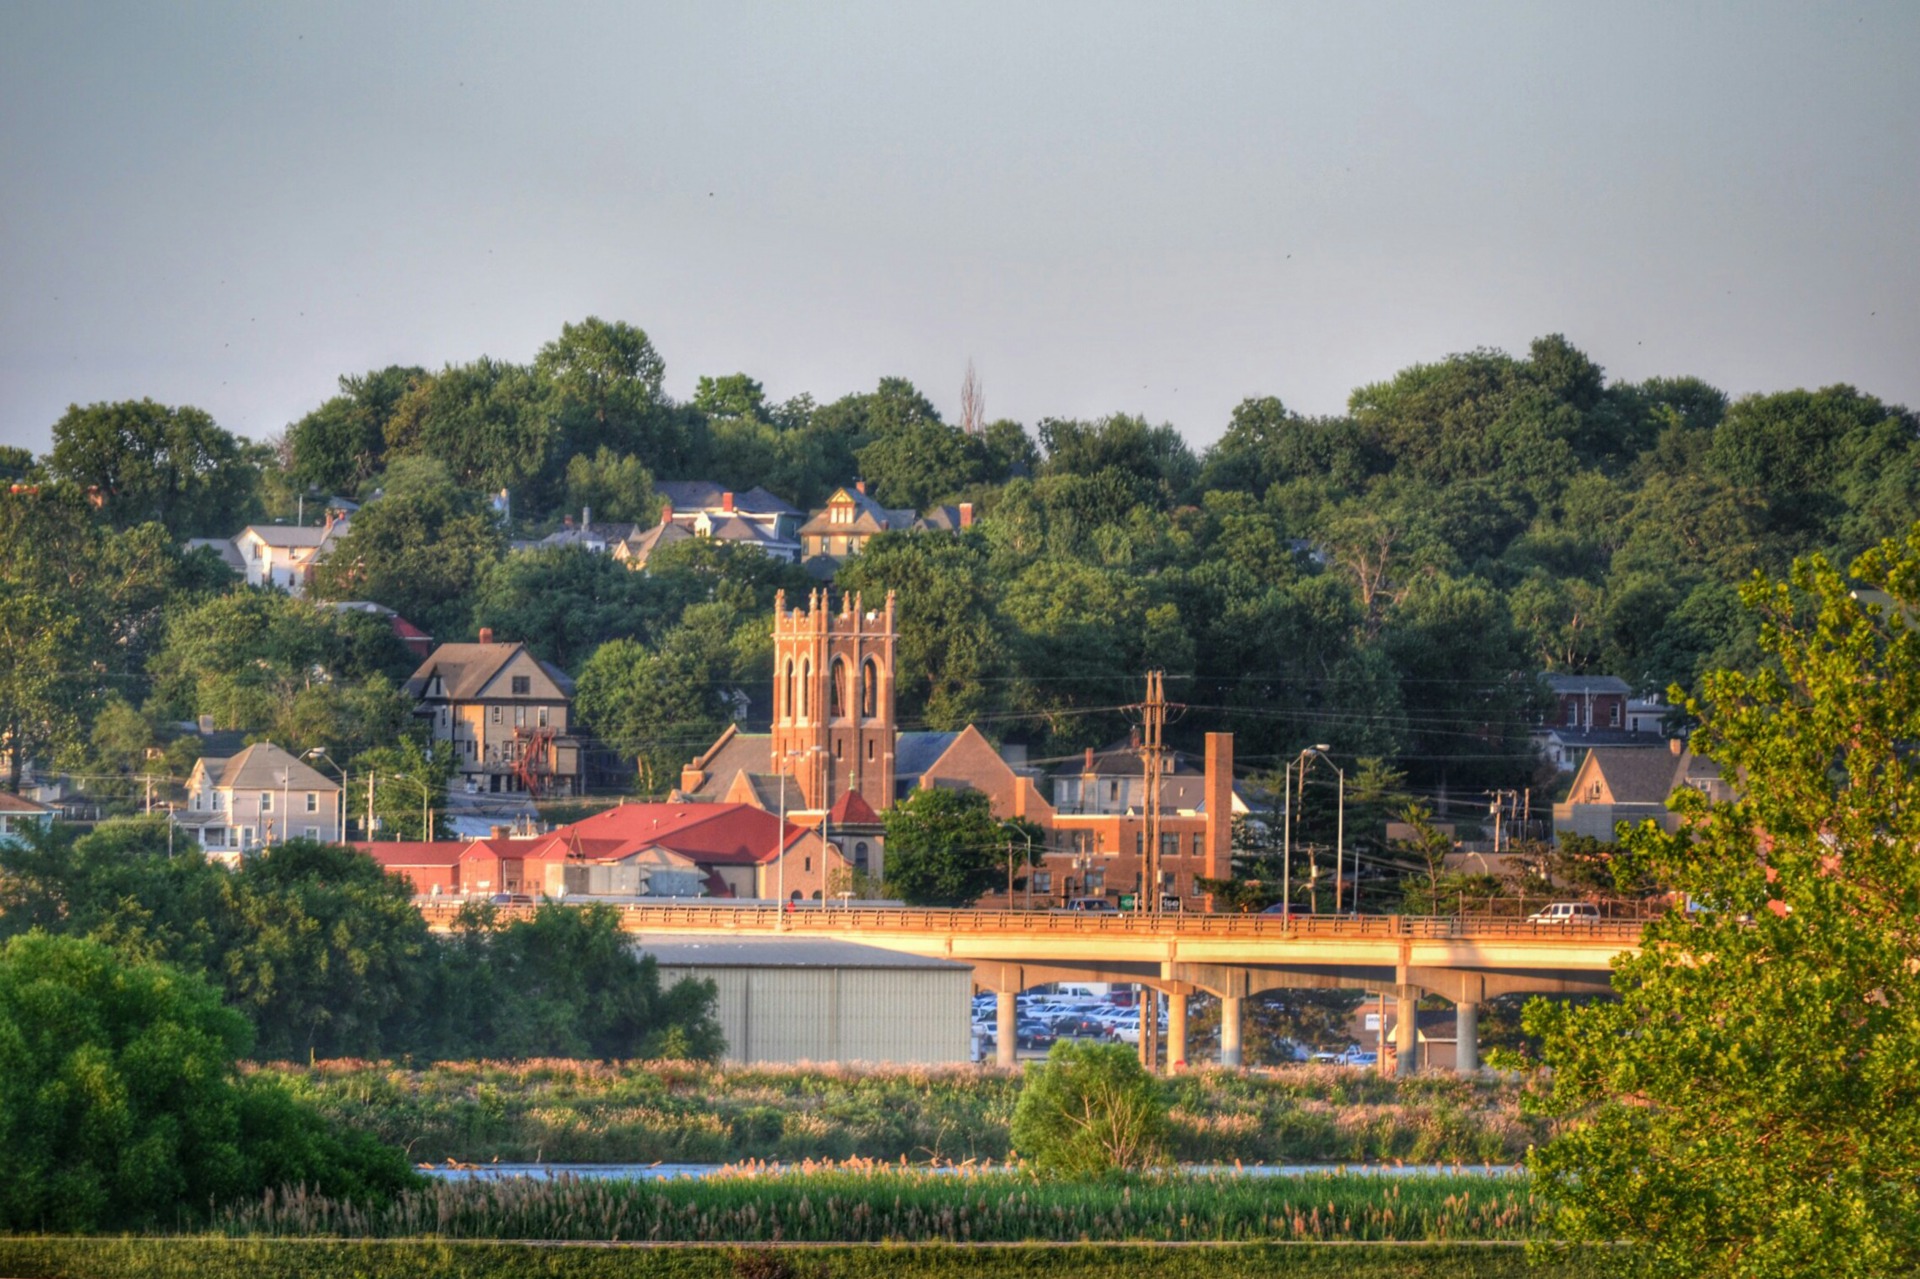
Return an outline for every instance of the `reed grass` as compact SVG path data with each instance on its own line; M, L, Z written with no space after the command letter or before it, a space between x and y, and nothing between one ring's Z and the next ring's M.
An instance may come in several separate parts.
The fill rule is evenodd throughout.
M743 1279L743 1250L724 1246L661 1249L424 1241L239 1240L199 1237L165 1239L0 1237L0 1274L29 1279L275 1279L294 1274L306 1279ZM1175 1249L1152 1245L1087 1245L972 1249L941 1245L890 1247L859 1246L770 1250L771 1257L751 1259L833 1279L1266 1279L1270 1276L1310 1279L1585 1279L1594 1273L1576 1256L1531 1269L1523 1249L1465 1245L1418 1246L1362 1245L1345 1246L1225 1245Z
M424 1066L353 1060L264 1065L330 1117L404 1147L420 1162L722 1162L759 1160L1005 1161L1020 1075L988 1067L721 1066L679 1062L591 1062L554 1060L443 1062ZM1396 1081L1341 1067L1303 1067L1272 1071L1199 1071L1170 1082L1172 1154L1182 1162L1515 1162L1546 1134L1539 1121L1520 1114L1520 1084L1435 1075Z
M439 1181L382 1205L359 1205L295 1189L229 1208L215 1219L214 1229L234 1236L400 1238L759 1243L1258 1242L1525 1240L1536 1236L1539 1215L1524 1177L1423 1175L1388 1177L1334 1172L1296 1177L1162 1175L1081 1182L1038 1181L1019 1171L972 1167L938 1170L867 1164L787 1169L743 1166L712 1177L640 1181L558 1177L544 1182L521 1177Z

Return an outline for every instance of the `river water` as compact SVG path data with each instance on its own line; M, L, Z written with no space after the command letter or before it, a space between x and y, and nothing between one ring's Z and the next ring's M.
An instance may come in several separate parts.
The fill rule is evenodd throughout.
M700 1179L726 1171L735 1175L771 1175L810 1171L837 1171L832 1165L757 1164L749 1166L703 1163L610 1164L518 1164L500 1163L474 1166L425 1166L420 1170L442 1180L511 1179L552 1180L565 1175L583 1179L638 1180ZM1478 1177L1525 1176L1524 1168L1514 1165L1420 1164L1245 1164L1182 1164L1181 1172L1194 1176L1301 1177L1331 1173L1390 1177L1452 1175ZM904 1170L940 1173L983 1172L977 1165L899 1165ZM896 1165L877 1165L881 1171ZM1000 1172L999 1166L984 1171Z

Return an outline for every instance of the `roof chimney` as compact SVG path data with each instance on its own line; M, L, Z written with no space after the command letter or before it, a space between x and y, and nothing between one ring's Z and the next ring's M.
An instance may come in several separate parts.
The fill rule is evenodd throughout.
M866 482L862 479L855 481L854 486L857 492L863 495L866 493Z
M491 627L480 627L478 635L478 642L482 644L492 644L494 641L494 633Z
M674 508L671 499L665 499L662 505L660 521L662 525L671 523L674 513Z
M1085 748L1084 765L1084 771L1091 773L1094 769L1095 752L1092 747Z
M731 513L735 511L735 494L730 491L724 491L721 496L721 507L724 512Z
M505 839L509 836L511 828L506 826L496 824L489 827L489 838L495 840Z
M1669 740L1670 753L1675 756L1679 756L1683 753L1685 746L1684 738L1674 737Z
M958 504L959 524L962 529L970 528L973 522L973 504L969 502L962 502Z

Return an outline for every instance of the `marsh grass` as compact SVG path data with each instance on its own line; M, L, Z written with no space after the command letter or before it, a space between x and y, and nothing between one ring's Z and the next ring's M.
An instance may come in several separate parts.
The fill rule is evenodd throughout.
M295 1190L231 1208L216 1220L215 1229L234 1236L571 1240L763 1243L1126 1241L1164 1242L1524 1240L1535 1236L1537 1215L1524 1178L1437 1175L1388 1177L1333 1172L1281 1178L1173 1175L1080 1181L1038 1181L1020 1171L970 1167L940 1171L869 1164L791 1169L740 1167L706 1178L657 1181L505 1178L439 1181L383 1206L360 1206Z
M373 1133L408 1150L416 1162L724 1162L750 1160L1006 1161L1010 1154L1008 1131L1020 1084L1020 1074L981 1067L724 1066L679 1062L595 1062L550 1060L443 1062L417 1068L389 1062L346 1060L264 1066L335 1120ZM1515 1162L1546 1132L1520 1112L1520 1085L1435 1075L1396 1081L1352 1070L1322 1067L1243 1073L1202 1070L1169 1082L1171 1153L1180 1162Z

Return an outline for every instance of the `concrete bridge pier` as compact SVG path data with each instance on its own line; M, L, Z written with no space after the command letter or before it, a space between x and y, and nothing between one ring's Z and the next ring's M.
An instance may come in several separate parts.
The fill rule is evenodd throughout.
M1241 997L1228 996L1221 999L1220 1045L1220 1064L1224 1067L1239 1069L1243 1064L1242 1031L1243 1001Z
M1461 1001L1456 1006L1456 1073L1463 1075L1472 1075L1479 1073L1478 1027L1479 1003L1471 1001Z
M1169 1076L1185 1070L1188 1056L1188 995L1183 988L1173 988L1168 995L1169 1016L1168 1023L1166 1070Z
M996 1064L1004 1068L1012 1068L1017 1064L1018 1016L1017 996L1019 990L1003 990L996 991Z

